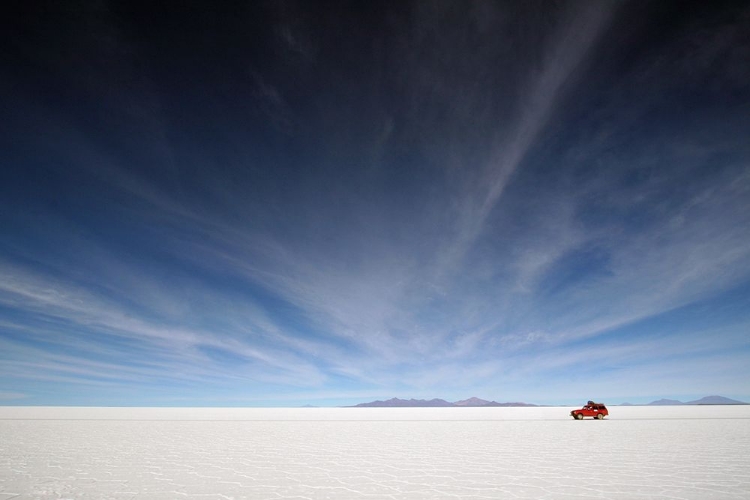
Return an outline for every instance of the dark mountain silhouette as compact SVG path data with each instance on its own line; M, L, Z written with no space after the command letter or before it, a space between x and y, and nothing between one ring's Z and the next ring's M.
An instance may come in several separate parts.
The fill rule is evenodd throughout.
M708 396L695 401L691 401L685 404L692 405L727 405L748 404L743 402L716 395L711 395L713 396Z
M442 399L420 400L415 399L405 400L397 398L394 398L384 401L379 400L367 403L356 404L355 407L451 407L455 405Z
M429 400L419 399L412 399L406 400L397 398L393 398L385 401L380 400L354 405L354 407L534 407L538 405L520 402L512 402L500 403L493 401L484 400L476 397L451 403L442 399L433 399Z
M720 396L712 395L714 396L708 396L694 401L684 402L678 400L662 399L648 403L648 406L665 406L688 405L743 405L747 403Z
M507 402L501 403L494 401L490 401L475 397L471 397L467 399L451 402L441 399L436 398L428 400L422 399L406 399L393 398L383 401L379 400L355 405L352 407L538 407L539 405L521 402ZM650 402L645 406L667 406L690 405L743 405L748 403L731 399L725 397L713 395L702 398L694 401L686 402L670 399L662 399ZM618 406L637 406L630 403L624 402Z
M493 402L474 397L465 400L457 401L453 403L455 406L476 407L486 406Z
M662 399L654 401L653 401L647 404L650 406L666 406L678 405L682 405L686 404L678 400L666 399Z
M521 402L507 402L501 403L494 401L488 401L476 397L472 397L466 400L457 401L453 403L454 406L465 407L533 407L538 405Z

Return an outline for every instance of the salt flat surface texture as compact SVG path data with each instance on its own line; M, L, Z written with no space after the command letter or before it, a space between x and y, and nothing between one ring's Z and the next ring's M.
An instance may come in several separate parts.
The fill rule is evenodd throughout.
M576 421L567 415L571 408L432 408L252 409L56 408L0 407L0 499L292 499L415 499L438 498L483 499L562 499L566 498L651 499L750 499L750 406L705 406L697 407L612 407L609 419Z

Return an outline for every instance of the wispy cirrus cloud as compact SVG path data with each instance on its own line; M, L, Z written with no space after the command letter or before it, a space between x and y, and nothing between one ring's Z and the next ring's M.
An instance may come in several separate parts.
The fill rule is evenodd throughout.
M606 26L612 10L612 5L601 2L573 9L564 14L542 55L539 68L532 68L521 92L518 117L495 132L498 136L493 140L488 160L481 170L475 189L462 202L465 211L459 219L460 223L459 234L449 253L462 257L484 229L487 219L505 190L513 175L555 111L555 105L562 97L564 85L575 79L575 72L582 64L599 35Z
M131 375L158 377L234 377L290 382L295 380L303 385L319 383L322 379L318 369L295 353L295 343L283 342L276 343L281 332L268 321L264 324L262 315L249 313L244 324L216 323L195 310L187 321L176 321L174 317L157 317L136 307L125 307L123 298L131 294L137 297L140 291L137 287L121 290L122 295L106 299L87 287L42 275L3 261L2 270L5 279L0 288L0 304L40 319L36 324L6 324L5 329L19 331L22 335L11 341L6 352L32 359L40 374L60 371L92 376L99 372L105 378L129 379ZM43 351L26 345L35 340L49 342L77 351L81 358L77 364L74 357L45 356ZM161 292L167 301L189 300L187 295L163 286ZM223 368L222 357L231 357L238 361L232 369ZM94 360L103 357L115 359L114 363L104 366ZM171 309L152 304L154 311L167 311ZM131 351L134 357L122 356L124 347L126 352ZM210 299L213 304L219 303L215 295ZM263 336L270 337L272 341L262 342ZM112 342L125 342L117 347ZM211 353L219 357L212 360Z
M542 9L535 5L445 3L408 5L354 24L336 22L360 18L328 13L340 30L324 31L302 11L250 36L259 38L246 57L203 62L199 78L180 78L158 68L175 68L149 50L148 33L134 41L105 15L101 31L124 50L94 54L101 65L55 66L55 74L84 105L67 104L16 91L14 115L23 115L50 140L40 148L32 135L20 135L13 150L20 166L2 192L11 195L1 214L9 229L0 242L0 322L4 376L14 379L126 388L160 387L182 401L216 397L262 401L303 397L423 396L466 397L470 387L491 398L526 392L550 395L625 383L638 369L654 375L662 368L672 387L691 359L703 356L716 368L722 351L735 369L747 346L736 333L750 272L748 150L721 117L724 104L688 99L696 87L682 83L691 60L677 42L693 33L678 23L643 54L639 43L620 43L651 29L648 16L634 29L627 21L627 5L565 3ZM700 54L693 71L707 79L736 56L737 26L731 26ZM691 308L707 308L718 318L704 328L688 329L679 321ZM594 384L595 368L581 368L587 356L598 356L609 370ZM252 58L270 48L290 56L282 61ZM137 84L99 74L113 65ZM717 339L715 352L699 342L707 334ZM736 79L719 79L734 96ZM732 126L742 131L742 120L728 113ZM28 393L25 385L1 389Z
M26 394L14 392L0 392L0 400L5 401L14 401L23 399L28 398L28 395Z

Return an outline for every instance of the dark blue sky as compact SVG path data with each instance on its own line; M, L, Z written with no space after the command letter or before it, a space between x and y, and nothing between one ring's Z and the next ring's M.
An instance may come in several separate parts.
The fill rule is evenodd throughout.
M593 400L645 402L663 397L691 400L713 393L750 401L750 8L740 2L250 2L229 7L194 3L156 10L128 2L96 1L69 7L53 2L6 9L2 22L0 227L0 404L163 405L252 405L347 404L392 396L565 403Z

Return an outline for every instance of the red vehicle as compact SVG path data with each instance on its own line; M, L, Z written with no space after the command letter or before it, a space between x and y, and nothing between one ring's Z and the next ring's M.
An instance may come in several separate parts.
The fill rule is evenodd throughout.
M605 405L600 403L596 403L592 401L588 401L586 405L580 409L573 410L570 414L574 419L580 420L586 417L590 417L595 418L600 420L607 416L608 416L608 411Z

